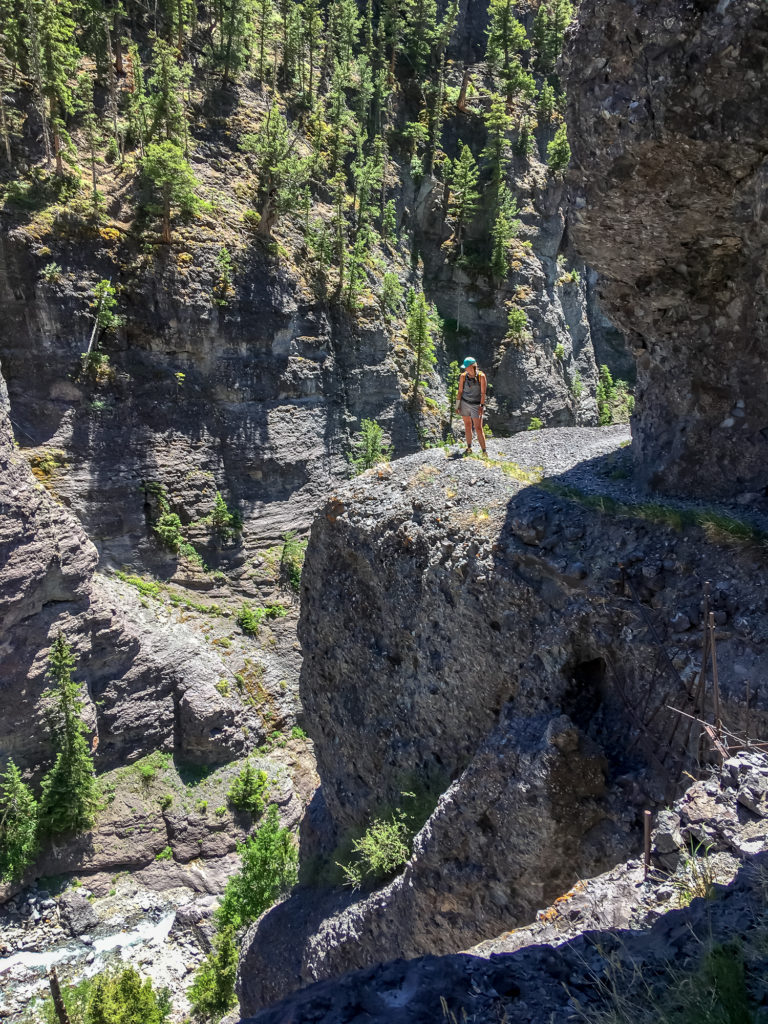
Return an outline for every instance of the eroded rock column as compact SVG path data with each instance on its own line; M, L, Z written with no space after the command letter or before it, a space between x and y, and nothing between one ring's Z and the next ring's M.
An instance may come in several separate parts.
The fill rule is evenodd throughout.
M637 407L633 424L638 477L651 488L670 493L713 497L752 492L763 495L768 485L768 290L765 285L768 248L768 128L764 93L768 63L768 8L758 0L682 2L678 0L584 0L566 54L573 184L581 191L572 223L573 240L586 262L600 271L605 309L634 346L638 368Z

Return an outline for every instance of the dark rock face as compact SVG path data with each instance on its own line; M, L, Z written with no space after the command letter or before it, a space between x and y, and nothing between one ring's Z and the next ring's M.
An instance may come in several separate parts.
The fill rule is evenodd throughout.
M767 260L768 133L763 92L768 68L768 9L756 0L710 2L584 0L567 49L566 68L573 167L571 178L583 193L572 216L572 240L583 258L601 274L604 308L634 347L638 369L637 411L633 423L638 475L650 486L670 493L713 496L764 491L768 483L767 328L768 305Z
M674 978L669 965L675 963L674 984L679 984L679 968L691 970L712 947L744 934L755 966L747 985L751 997L762 998L765 960L764 888L768 845L764 824L757 812L744 812L743 793L751 786L764 787L768 766L765 754L745 753L726 761L722 774L694 784L672 810L661 812L652 837L652 857L668 865L670 848L686 862L686 868L671 877L667 870L644 879L643 863L634 859L606 874L579 883L544 912L532 926L516 930L459 955L395 960L314 985L249 1019L250 1024L337 1024L364 1019L372 1024L416 1024L440 1018L442 1005L457 1018L487 1024L509 1019L522 1024L569 1024L574 1018L576 1000L579 1018L598 1019L615 1005L609 992L621 993L623 1018L650 1021L656 1006L648 1006L649 987L660 1000ZM695 899L690 906L680 910L680 893L695 885L696 872L704 872L716 886L716 899ZM691 859L691 847L704 838L710 853ZM670 819L677 831L672 843L668 843Z
M336 838L363 827L385 807L402 803L401 792L436 779L448 785L414 844L413 856L400 877L367 896L302 890L263 917L246 938L240 973L241 1008L248 1014L301 985L396 956L455 951L528 921L578 877L589 877L622 859L637 842L640 809L670 797L664 786L686 753L685 726L665 706L689 707L700 655L699 606L703 579L717 576L712 595L723 624L734 624L718 645L721 686L737 722L743 722L744 681L768 656L757 618L764 605L758 549L724 550L708 543L699 529L687 536L637 520L604 518L508 475L498 465L447 461L442 451L430 451L367 474L333 497L315 522L306 563L300 635L305 653L301 685L305 719L315 745L325 801ZM764 720L766 692L752 713ZM670 646L670 658L660 660L659 641ZM687 630L675 617L685 610ZM736 626L745 622L750 643Z

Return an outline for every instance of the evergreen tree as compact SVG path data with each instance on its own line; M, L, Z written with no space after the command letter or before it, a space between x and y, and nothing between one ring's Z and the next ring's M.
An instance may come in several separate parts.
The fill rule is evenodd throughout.
M450 174L450 189L449 210L456 222L454 234L456 244L463 252L463 228L466 222L470 220L477 208L480 196L477 186L479 177L479 168L469 147L459 142L460 154L452 163Z
M382 35L386 45L389 49L389 84L393 84L397 59L402 47L406 24L410 14L413 0L382 0L382 15L383 31Z
M259 182L257 200L260 206L260 218L256 233L263 238L271 238L273 229L278 223L281 216L300 207L307 170L306 164L294 151L297 136L291 133L286 121L275 100L258 134L249 134L243 137L241 146L244 151L254 153L257 158L257 171Z
M144 148L149 140L149 99L146 88L143 67L136 43L131 43L128 48L129 57L133 75L133 89L129 97L128 116L128 139L131 145L138 147L143 157Z
M239 953L232 928L225 928L217 933L213 941L213 949L198 968L192 984L187 993L195 1018L199 1020L219 1020L237 1001L235 994L235 984Z
M360 428L348 457L353 475L359 474L383 461L389 461L392 453L392 448L383 443L383 431L377 422L363 418Z
M258 46L258 67L257 74L258 80L262 82L266 80L268 72L267 55L269 50L273 49L275 40L275 27L276 15L273 0L255 0L254 13L254 36Z
M331 7L332 44L334 56L347 76L357 48L362 20L359 14L357 0L332 0Z
M536 144L533 132L533 125L531 119L527 114L523 114L519 119L517 137L514 148L517 154L527 159L533 151Z
M515 91L512 84L520 68L519 56L530 48L530 42L523 26L514 15L517 5L515 0L490 0L488 7L489 24L486 57L489 65L502 79L507 85L507 96L510 100Z
M423 292L419 292L412 303L407 320L408 341L415 354L416 359L413 383L413 400L416 405L423 383L421 379L422 373L432 369L436 362L436 356L429 311Z
M518 210L517 204L507 189L503 188L499 199L497 215L492 230L492 246L491 267L494 277L500 280L506 278L509 268L509 244L518 233L521 224L517 218Z
M221 19L218 32L218 45L215 52L216 63L221 69L224 88L231 83L232 79L245 65L246 57L251 51L254 8L254 0L221 0Z
M159 7L166 31L165 36L167 43L175 47L179 54L183 53L187 42L195 26L196 14L194 0L158 0Z
M567 168L570 162L571 156L571 151L567 136L567 127L563 123L557 130L554 138L549 144L547 148L547 161L550 171L555 175L563 173Z
M505 98L497 94L491 97L490 109L485 117L485 125L488 133L486 146L483 151L483 155L490 163L492 179L492 186L497 198L509 163L508 148L508 134L512 125L511 119L506 110Z
M552 119L555 110L556 98L555 89L547 82L543 82L537 104L537 113L539 120L542 124L547 125Z
M181 147L186 151L187 141L187 119L181 95L184 87L189 79L190 67L179 64L175 50L164 40L157 38L153 46L151 67L152 73L148 81L149 93L148 107L149 123L146 141L163 140Z
M9 760L5 772L0 775L0 881L12 881L21 877L25 870L33 861L37 851L37 823L38 805L29 787L23 782L21 774L13 760Z
M168 245L171 241L171 219L174 207L185 215L191 215L196 210L198 202L195 193L198 182L180 146L171 141L148 144L141 165L142 177L152 194L160 201L162 217L162 242Z
M54 766L43 779L40 806L40 827L43 834L73 833L85 831L93 825L99 800L99 792L95 777L93 759L86 740L87 729L81 717L80 686L71 679L76 663L70 646L60 631L53 644L48 659L48 677L54 686L43 695L50 703L49 720L52 738L58 750Z
M304 7L304 16L305 38L308 62L307 106L312 109L314 101L314 82L315 66L319 59L319 53L322 42L324 27L321 11L320 0L306 0Z
M115 973L103 973L97 976L88 996L83 1024L164 1024L172 1010L169 989L154 991L152 981L148 978L143 981L134 967L126 967Z
M574 7L570 0L542 0L534 20L532 34L536 54L535 61L536 70L546 75L552 72L562 49L565 31L573 17Z
M237 929L253 921L279 897L295 884L297 875L297 851L288 829L280 827L277 805L271 804L262 823L253 837L238 845L238 852L241 858L241 870L229 879L222 901L216 915L216 924L223 929L230 928Z
M411 0L404 26L404 49L417 76L421 77L431 67L434 46L438 31L437 11L436 0Z
M52 155L55 160L57 174L63 174L63 154L66 117L73 111L73 95L71 85L80 55L75 40L75 27L70 0L29 0L27 14L30 36L29 44L32 55L33 80L36 92L47 101L47 111L41 107L46 155L50 165Z
M383 239L389 241L397 241L397 218L395 201L391 199L386 202L382 219L382 225L381 234Z

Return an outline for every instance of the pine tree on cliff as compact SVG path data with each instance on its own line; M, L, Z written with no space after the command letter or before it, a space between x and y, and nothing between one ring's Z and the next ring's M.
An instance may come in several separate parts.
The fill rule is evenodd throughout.
M554 174L559 174L565 171L570 163L571 155L571 151L567 136L567 127L563 123L558 129L553 140L549 144L547 148L547 162L551 172Z
M171 218L175 207L184 215L191 215L197 207L198 203L195 193L198 182L180 146L170 140L158 143L152 143L147 147L141 163L142 176L145 184L153 196L160 200L162 220L162 242L168 245L171 241Z
M53 741L58 750L54 766L43 779L40 806L40 829L43 835L83 832L93 825L99 801L99 792L95 777L93 759L86 740L87 729L81 717L82 704L79 685L71 679L76 663L70 646L60 631L53 644L48 659L48 677L54 686L42 695L49 701L49 725Z
M44 100L40 107L47 161L55 160L56 174L63 175L63 149L68 140L65 128L65 119L72 111L73 101L71 84L80 54L75 41L75 25L69 0L31 0L27 8L32 79L35 92Z
M514 15L517 5L515 0L491 0L488 7L489 23L486 56L489 66L500 76L507 86L507 97L511 98L513 91L512 83L520 66L519 55L530 49L531 45L524 28Z
M415 369L413 381L413 404L417 404L420 391L424 384L421 378L422 373L432 369L436 361L436 357L428 307L422 291L413 300L407 319L408 340L415 355Z
M455 219L454 237L457 247L463 253L463 229L466 222L470 220L477 207L480 197L478 187L479 169L470 148L460 142L460 156L451 164L449 211Z
M295 151L297 136L289 127L275 100L258 133L249 134L243 137L241 147L244 151L255 154L257 158L258 189L256 197L260 216L256 234L263 238L271 238L273 229L278 223L281 216L298 208L301 202L303 185L307 174L306 164Z
M0 775L0 881L11 881L19 878L34 858L37 850L37 818L38 806L30 789L23 781L18 767L10 760L4 773Z

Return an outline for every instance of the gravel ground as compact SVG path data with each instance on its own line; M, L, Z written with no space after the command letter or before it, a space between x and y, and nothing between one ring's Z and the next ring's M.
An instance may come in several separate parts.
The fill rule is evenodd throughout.
M510 438L492 439L488 442L488 452L493 457L511 460L526 468L541 467L546 477L552 477L566 472L587 461L610 453L627 444L631 437L628 425L620 424L600 428L582 427L564 427L521 432Z
M514 461L524 468L541 467L545 478L553 478L562 485L575 488L586 494L603 496L629 504L653 503L681 510L713 511L734 518L768 534L768 496L761 494L741 494L732 501L696 501L662 496L641 490L632 481L633 463L629 425L620 424L596 428L584 427L543 429L519 433L510 438L494 438L488 441L488 451L491 458Z

